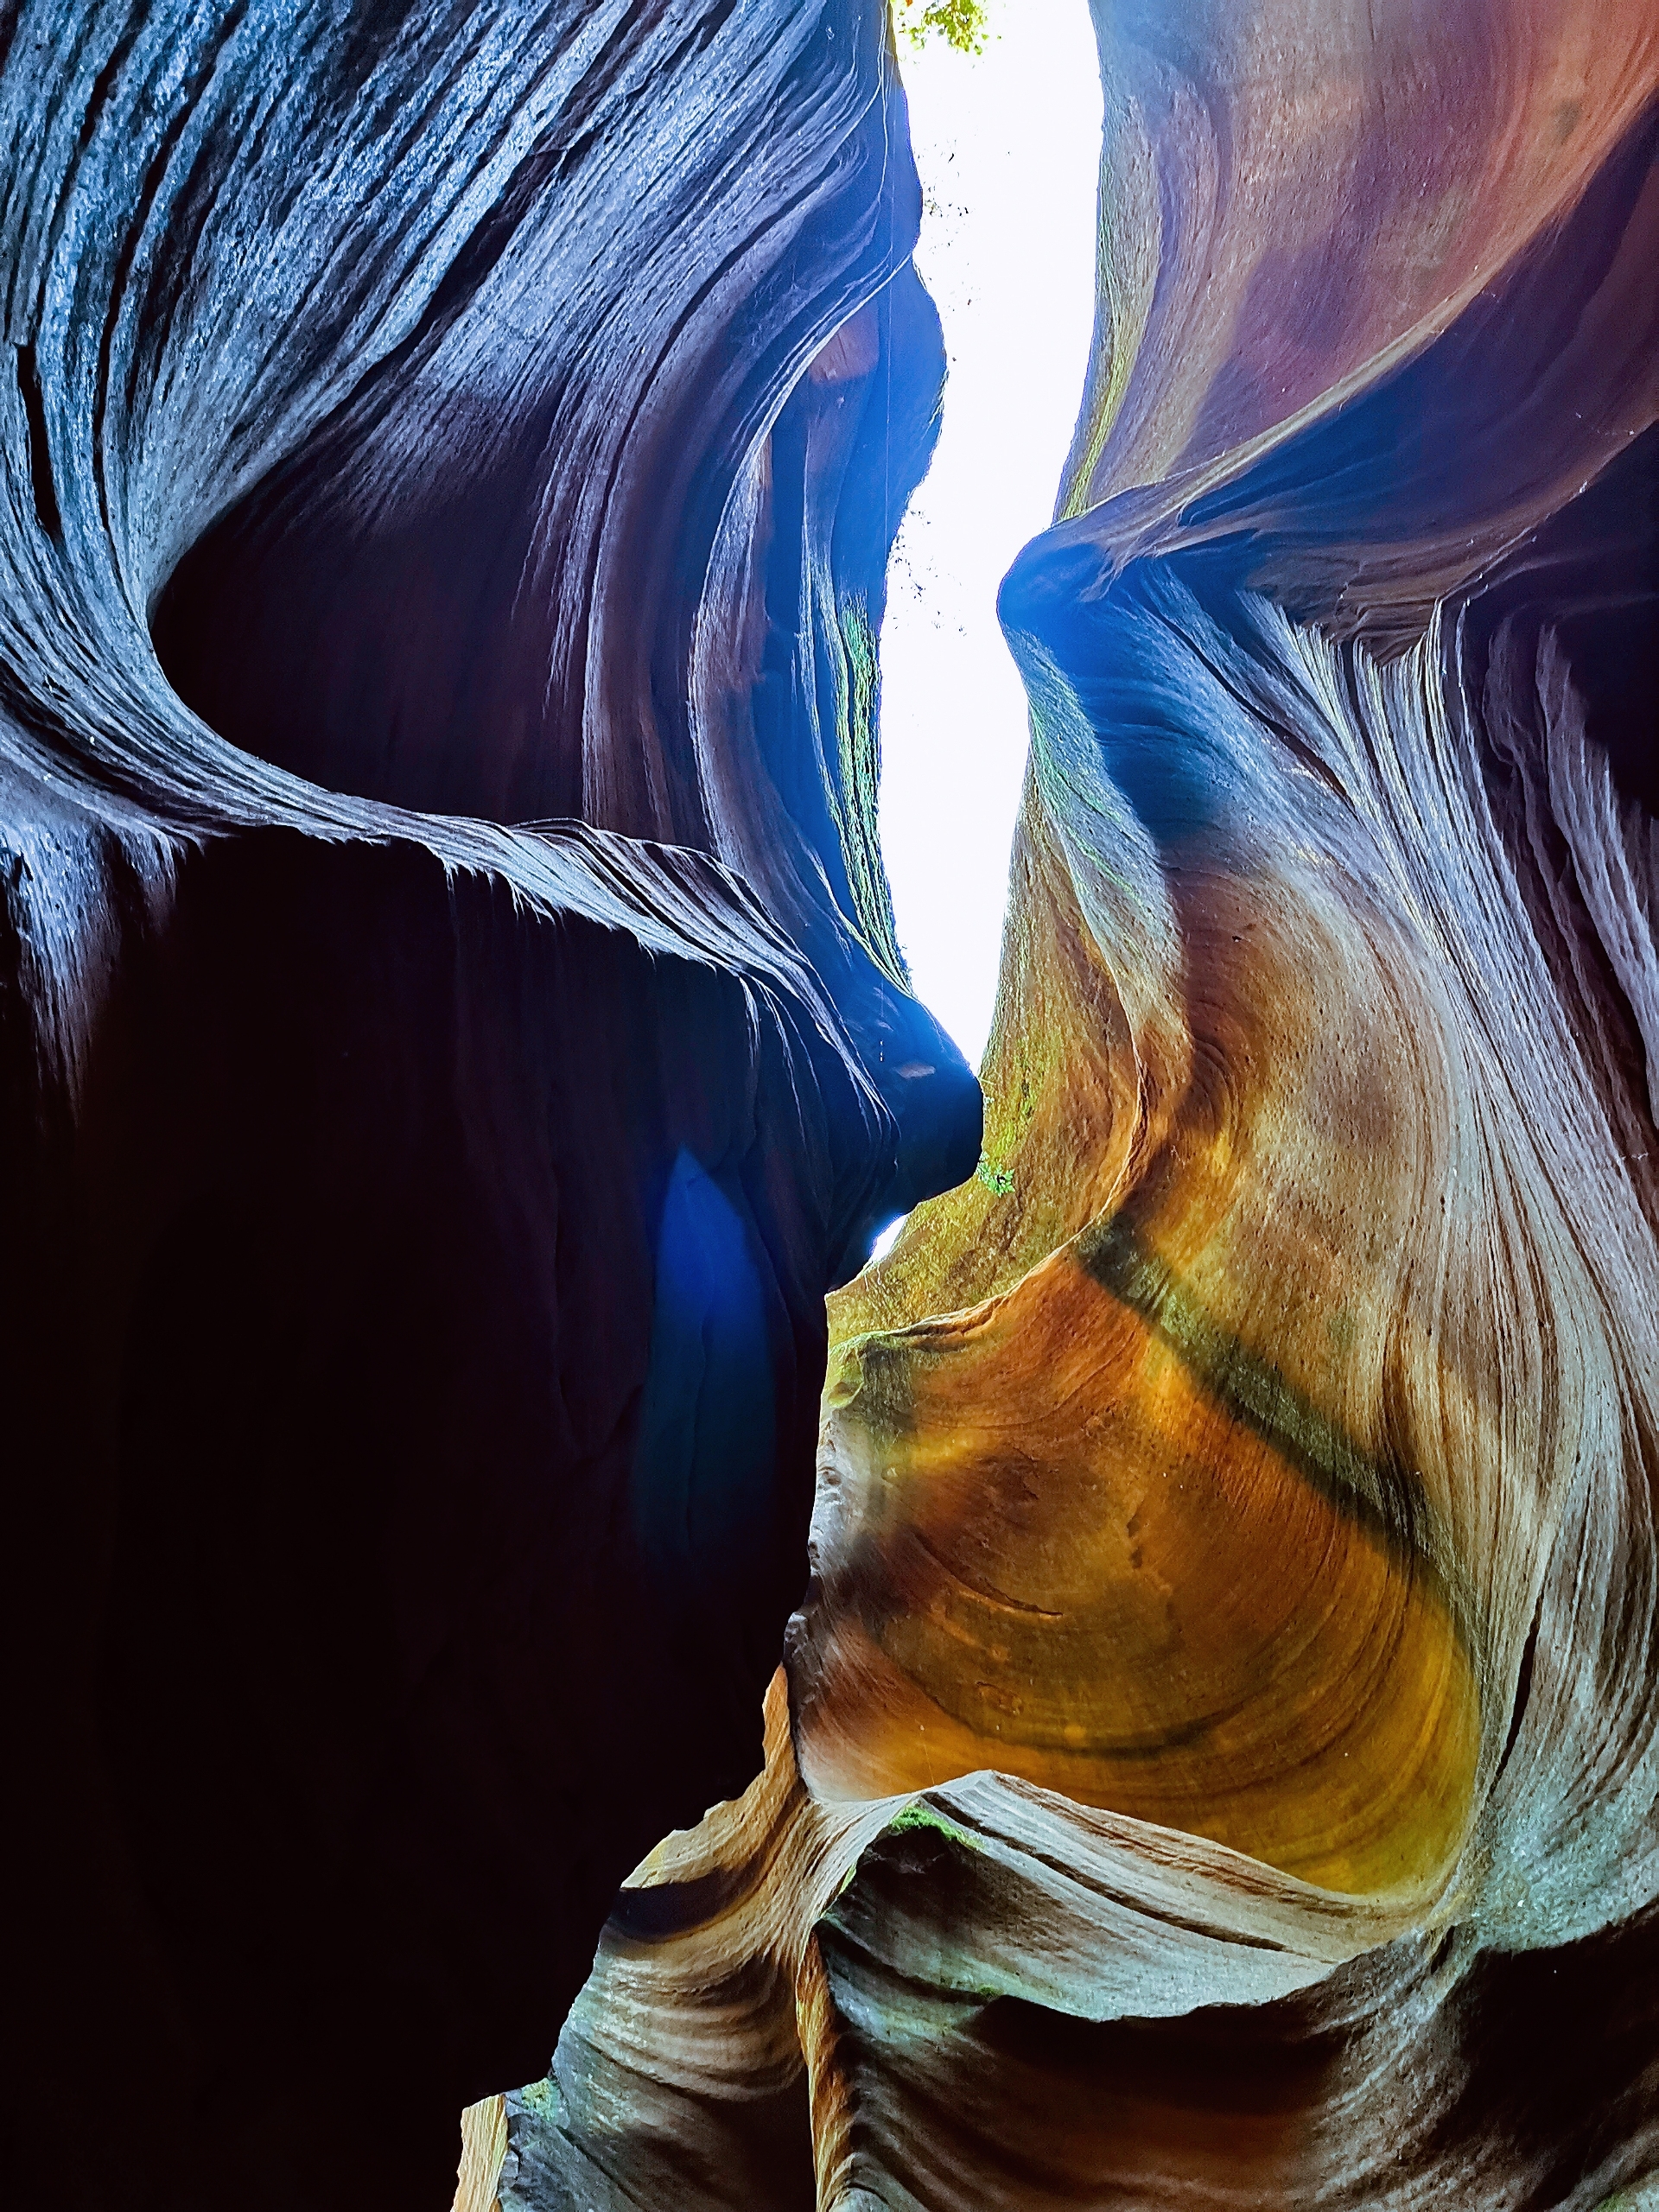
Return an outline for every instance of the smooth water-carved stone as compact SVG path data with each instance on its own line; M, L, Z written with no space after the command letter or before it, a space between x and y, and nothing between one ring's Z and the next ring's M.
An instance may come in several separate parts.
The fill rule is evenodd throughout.
M14 1317L3 1341L22 1820L14 2007L30 2025L9 2178L25 2196L92 2207L442 2204L453 2190L460 2107L543 2067L621 1878L665 1829L742 1790L760 1757L760 1699L804 1585L827 1287L856 1269L883 1221L971 1171L981 1135L975 1081L906 986L874 842L874 658L888 543L932 437L938 326L905 262L917 203L880 25L849 8L344 6L23 7L3 34L1 218L10 368L0 382L0 824L5 845L0 1178Z

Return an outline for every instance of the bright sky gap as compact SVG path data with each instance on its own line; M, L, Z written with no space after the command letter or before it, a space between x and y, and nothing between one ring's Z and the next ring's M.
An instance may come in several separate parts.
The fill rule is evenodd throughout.
M918 51L903 43L900 60L925 205L915 264L941 313L949 364L939 446L894 548L882 645L880 829L899 936L917 992L976 1065L986 1045L995 1000L1012 835L1028 746L1025 696L995 618L996 588L1020 547L1049 524L1081 398L1095 311L1097 190L1102 107L1094 35L1085 0L993 0L987 50L972 57L934 40Z

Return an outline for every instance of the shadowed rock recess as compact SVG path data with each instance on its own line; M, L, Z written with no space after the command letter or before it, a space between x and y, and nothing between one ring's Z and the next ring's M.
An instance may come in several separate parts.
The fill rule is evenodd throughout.
M905 984L874 835L876 655L888 546L934 435L943 354L910 255L919 201L886 16L862 3L35 5L3 17L0 1092L13 1808L7 2201L122 2212L442 2207L473 2212L1058 2212L1061 2207L1611 2209L1659 2200L1659 29L1646 0L1267 0L1103 5L1101 315L1057 523L1014 562L1000 613L1031 696L1033 747L985 1097ZM932 1193L883 1263L855 1275L875 1225Z
M741 1793L761 1767L763 1696L805 1583L828 1288L858 1268L880 1223L971 1173L982 1141L977 1085L905 982L875 841L874 650L889 543L936 432L938 323L907 263L919 201L881 20L843 5L617 4L30 4L3 17L0 565L0 1090L12 1808L5 2202L140 2212L446 2206L462 2106L543 2069L621 1881L664 1832Z

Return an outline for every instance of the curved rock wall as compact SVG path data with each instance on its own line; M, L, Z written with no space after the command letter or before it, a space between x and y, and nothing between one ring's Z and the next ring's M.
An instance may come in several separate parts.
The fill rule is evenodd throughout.
M981 1137L974 1079L905 986L874 841L874 656L888 541L930 446L941 361L937 321L906 264L918 200L880 22L854 8L292 4L41 5L4 21L0 233L8 351L0 385L0 774L4 779L3 1073L10 1620L18 1633L17 2016L29 2024L6 2177L21 2200L113 2208L447 2202L461 2105L543 2066L620 1880L665 1829L742 1790L760 1759L760 1701L804 1585L827 1287L860 1265L875 1225L970 1172Z

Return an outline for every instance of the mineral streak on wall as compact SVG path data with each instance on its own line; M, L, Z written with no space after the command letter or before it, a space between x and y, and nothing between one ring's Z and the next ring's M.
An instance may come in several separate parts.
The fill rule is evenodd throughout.
M975 1081L905 985L874 840L874 650L890 539L934 436L939 333L908 261L918 200L883 20L849 4L317 0L30 0L0 18L0 1141L12 1778L10 2008L22 2031L1 2152L6 2202L124 2212L443 2206L454 2192L459 2108L543 2068L621 1879L666 1830L741 1792L761 1764L761 1700L804 1586L828 1288L859 1267L875 1225L972 1173L982 1135Z
M914 1214L890 1257L834 1297L810 1594L770 1698L767 1772L743 1799L661 1846L626 1890L546 2080L468 2116L476 2143L505 2116L503 2207L925 2212L1120 2205L1585 2211L1659 2201L1659 21L1636 0L1329 0L1180 7L1100 7L1105 105L1100 323L1058 522L1014 561L1000 610L1032 702L1033 746L976 1178Z

